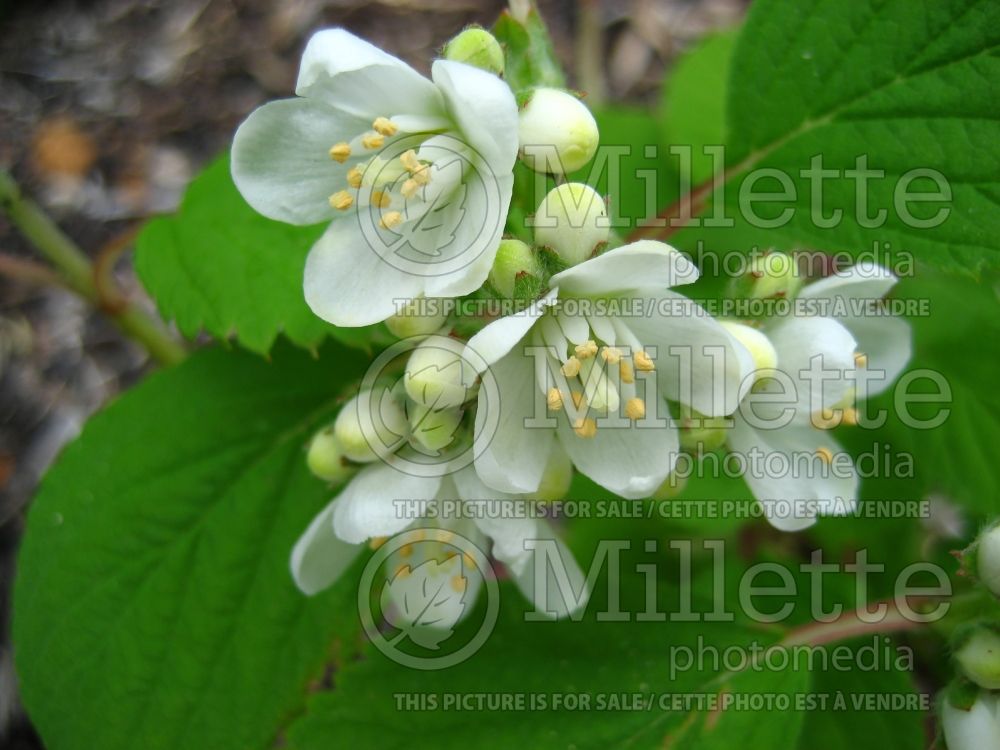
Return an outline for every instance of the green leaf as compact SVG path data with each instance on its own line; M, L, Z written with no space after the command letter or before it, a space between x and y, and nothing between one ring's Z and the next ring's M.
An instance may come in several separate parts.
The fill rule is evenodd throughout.
M505 56L505 66L504 77L512 89L516 93L535 86L563 88L566 84L564 74L555 54L545 23L535 8L531 7L524 21L517 20L509 11L504 10L491 31L504 48Z
M660 114L666 146L692 146L692 181L697 183L711 177L714 164L711 158L704 153L703 146L724 144L725 111L729 66L739 29L730 29L709 36L696 47L679 59L665 83L660 105ZM670 157L671 165L676 164L675 157Z
M266 219L251 208L240 195L231 179L227 157L220 158L205 170L189 187L178 215L152 220L137 238L136 269L165 319L174 319L183 334L193 339L202 329L221 341L234 336L243 347L266 355L280 333L299 346L314 350L328 334L355 347L367 348L379 328L339 329L318 318L306 304L301 286L306 255L326 226L298 227Z
M892 253L907 252L935 266L976 271L1000 265L1000 102L995 82L1000 78L1000 5L991 0L914 3L904 0L841 2L837 0L764 0L754 3L733 54L728 91L725 216L735 220L735 227L692 230L676 241L689 247L701 239L717 250L775 246L786 249L804 245L856 254L887 244ZM767 228L740 209L740 190L749 174L765 168L785 174L795 197L787 201L773 194L782 191L777 177L767 176L745 187L772 194L753 203L758 218L786 222ZM823 197L813 208L833 220L837 210L842 212L836 226L824 227L811 210L813 181L801 174L820 155L823 169L837 172L823 180ZM935 178L912 170L928 170L945 182L951 198L920 203L906 201L905 191L932 196L938 189ZM866 197L857 177L847 173L861 166L885 173L868 180ZM866 215L877 225L866 226Z
M319 361L285 346L277 348L270 363L250 354L208 350L197 353L178 368L157 373L93 418L49 472L31 509L19 561L15 595L14 645L23 699L49 750L156 750L202 748L242 750L270 747L285 722L302 707L310 681L319 678L334 641L355 633L354 592L356 576L348 576L328 593L308 599L293 586L288 566L291 547L332 492L306 472L303 447L314 429L330 417L339 391L362 371L362 363L341 347L327 347Z

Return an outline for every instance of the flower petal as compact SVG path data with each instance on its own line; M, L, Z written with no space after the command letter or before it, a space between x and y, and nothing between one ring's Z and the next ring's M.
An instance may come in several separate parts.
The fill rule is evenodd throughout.
M519 347L492 365L486 377L495 377L501 403L490 403L490 388L484 386L480 388L475 431L475 469L484 483L500 491L516 494L530 493L538 489L551 449L554 432L550 427L525 427L525 420L535 415L538 392L534 386L535 374L533 358ZM496 424L495 431L487 431L486 425Z
M543 298L534 302L525 310L499 319L487 325L469 340L467 347L478 356L469 356L465 357L473 364L479 364L480 360L488 365L495 363L510 352L513 347L524 338L541 316L546 308L555 301L557 290L552 290Z
M738 343L722 326L697 303L669 290L657 292L651 298L650 315L619 319L637 340L646 346L655 346L657 350L655 359L658 384L666 398L688 404L705 416L722 416L734 412L749 386L752 363Z
M378 116L390 117L395 114L420 115L438 117L444 115L444 103L440 93L431 81L397 58L340 28L318 31L310 39L303 54L296 89L297 95L323 101L336 108L363 118L370 124Z
M530 538L550 542L547 548L559 558L554 561L548 552L542 552L547 558L538 559L539 549L525 550L523 554L508 561L501 556L508 549L512 549L519 539L523 548L525 537L521 536L521 529L511 524L496 524L494 530L494 553L498 560L507 564L518 587L526 598L534 604L535 611L559 618L575 615L585 608L591 594L584 574L573 554L559 536L546 521L540 519L535 522L535 530ZM542 587L536 586L536 567L545 565L545 578ZM559 575L561 571L565 571L565 580ZM569 590L562 590L566 583Z
M728 439L733 451L744 456L747 469L744 478L772 525L784 531L796 531L809 527L815 522L817 514L832 514L853 508L857 498L858 478L853 462L827 432L800 423L770 430L754 429L738 416ZM828 451L834 462L828 465L818 453ZM782 459L772 455L781 453Z
M333 520L333 527L338 537L347 542L360 543L377 536L390 536L400 531L411 523L413 519L396 501L415 501L434 500L441 484L441 477L421 477L403 473L387 465L379 463L366 467L346 486L337 499Z
M232 150L231 171L237 187L250 205L261 214L276 220L299 225L308 225L332 219L336 213L329 203L329 195L346 186L347 165L341 165L329 158L329 150L336 142L347 140L365 127L365 122L321 103L304 99L286 99L265 104L254 111L240 126L235 135Z
M558 435L562 446L580 471L594 481L614 493L629 499L646 498L660 486L674 467L679 448L678 434L674 428L666 426L599 426L594 437L580 437L573 430L565 416L561 414L558 419Z
M846 300L880 299L885 296L898 281L897 277L890 271L870 261L863 261L841 272L804 286L798 295L802 298L817 299L829 299L840 298Z
M858 344L845 327L832 318L812 317L792 317L781 321L767 332L777 354L778 369L789 377L795 388L795 394L789 394L788 402L795 405L797 420L806 423L811 415L834 406L844 399L854 387L853 371L855 367L854 354ZM823 376L822 382L812 383L808 375L811 370L813 360L817 360L817 373ZM766 418L768 408L780 411L790 405L772 404L758 408L757 413Z
M346 542L337 537L333 528L333 517L337 503L335 499L325 507L313 520L293 548L290 563L292 576L297 586L307 595L312 595L330 586L349 566L362 550L358 545Z
M865 366L871 375L866 381L866 393L859 394L859 398L871 397L888 389L905 368L912 356L912 334L909 323L901 318L887 317L858 317L842 321L856 339L859 352L867 359Z
M335 325L352 327L368 325L382 321L399 311L398 305L402 300L416 298L423 292L425 279L401 269L382 259L370 245L354 217L345 217L333 223L314 245L307 258L304 275L304 292L307 303L319 317Z
M665 243L648 240L643 240L609 251L554 275L550 281L551 285L560 287L568 296L602 295L620 292L647 290L659 290L696 281L699 275L697 268L681 253Z
M497 178L503 177L512 170L518 150L518 108L510 87L495 75L464 63L437 59L432 65L432 78L444 96L447 108L469 144L478 151L487 162Z

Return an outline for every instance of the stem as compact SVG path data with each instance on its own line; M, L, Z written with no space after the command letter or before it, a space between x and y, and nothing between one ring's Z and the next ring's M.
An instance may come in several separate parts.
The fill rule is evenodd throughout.
M685 224L672 224L672 220L680 216L682 211L686 209L686 216L695 217L704 207L705 200L714 188L720 176L716 175L695 187L672 204L661 211L656 217L657 223L652 223L639 226L628 235L627 242L633 242L640 239L654 239L664 240L683 227ZM722 176L722 181L727 178Z
M185 349L173 339L159 322L131 304L106 305L96 285L94 269L88 257L55 223L36 203L23 196L16 182L6 171L0 170L0 207L10 220L44 257L52 263L63 282L72 290L110 317L125 334L144 346L151 356L160 363L166 365L177 363L186 357Z

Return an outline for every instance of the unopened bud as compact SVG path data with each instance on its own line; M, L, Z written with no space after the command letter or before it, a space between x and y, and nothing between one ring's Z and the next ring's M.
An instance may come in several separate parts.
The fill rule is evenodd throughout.
M682 419L679 434L681 449L693 453L711 452L721 447L725 442L728 436L728 430L725 417L708 417L695 413L691 417Z
M981 534L976 544L975 559L975 573L978 578L995 596L1000 597L1000 524L995 524Z
M478 26L470 26L456 36L446 44L443 53L444 59L465 63L501 76L504 69L504 53L499 43L488 31Z
M504 239L500 243L489 278L492 285L499 293L508 298L513 298L517 279L522 274L537 276L540 272L539 264L532 249L525 243L516 239Z
M547 194L539 206L534 218L534 235L536 243L547 247L556 252L567 265L575 265L589 258L601 246L607 243L610 230L606 206L602 197L590 186L580 183L568 183L556 187Z
M598 127L593 115L579 99L564 91L548 88L539 88L532 92L530 98L520 111L519 124L519 136L521 159L535 171L557 174L572 172L586 165L596 152L599 141Z
M419 344L411 354L405 369L404 383L407 395L415 402L432 409L443 409L460 406L472 397L471 387L475 376L473 368L461 357L466 344L448 336L435 335L429 337Z
M439 331L445 323L448 316L443 310L442 300L419 298L408 301L398 313L386 319L385 324L391 333L401 339L419 336L425 336Z
M418 404L413 404L410 409L410 426L411 438L417 442L420 446L433 453L439 453L453 442L462 420L463 412L460 408L450 408L436 411Z
M765 255L753 258L748 275L738 282L739 295L753 299L794 298L802 287L803 282L796 259L788 254L780 252L770 252Z
M948 750L983 750L1000 747L1000 696L985 692L980 692L974 703L967 709L954 706L950 701L944 700L942 706L942 727Z
M309 444L307 451L307 466L312 473L319 478L332 483L338 483L347 479L352 474L352 467L345 461L346 457L334 434L334 429L332 425L321 430L315 434Z
M573 477L573 465L571 460L564 450L557 443L553 443L551 452L541 478L540 484L536 491L530 494L532 498L543 502L559 500L565 497L569 492Z
M394 451L401 446L408 433L407 419L403 408L387 389L378 389L371 391L363 391L346 403L339 413L334 424L334 435L345 456L355 462L369 462Z
M1000 636L997 625L989 623L978 623L956 633L954 657L963 674L974 683L987 690L1000 690Z
M752 359L754 366L754 380L758 380L771 374L777 366L778 362L776 350L767 336L759 330L744 324L728 321L720 321L723 328L735 338L747 351Z

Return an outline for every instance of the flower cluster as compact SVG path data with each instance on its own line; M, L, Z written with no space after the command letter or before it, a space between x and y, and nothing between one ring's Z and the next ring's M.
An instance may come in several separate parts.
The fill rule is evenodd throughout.
M646 240L624 244L611 233L605 199L587 184L565 181L564 175L590 162L598 145L598 126L584 104L571 93L546 87L513 93L502 77L503 53L489 34L477 28L448 43L429 80L396 59L342 30L321 31L307 44L294 99L265 104L237 131L232 158L233 177L248 202L271 218L299 224L331 222L310 253L304 276L304 295L316 314L339 326L359 326L383 321L402 342L309 447L309 465L320 478L347 485L313 522L293 550L292 573L301 590L313 594L336 579L362 547L407 529L425 529L436 503L502 499L511 503L541 503L567 495L574 469L623 498L643 499L677 487L672 475L682 454L761 451L766 461L746 469L745 481L775 527L794 531L857 501L857 474L831 435L831 428L858 423L857 403L891 384L909 359L909 331L904 321L864 313L891 290L896 277L874 264L861 264L811 283L797 271L795 256L775 253L734 288L733 295L859 302L830 308L858 311L838 318L803 315L747 320L717 320L699 303L677 291L698 281L699 271L685 255L664 243ZM526 539L559 539L549 524L515 513L507 517L435 521L438 528L486 544L540 611L570 615L535 589ZM531 216L530 231L507 223L515 161L558 179ZM425 302L473 294L511 302L511 314L487 320L432 312ZM398 551L389 560L394 581L414 563ZM583 573L571 563L571 583L586 597ZM805 456L805 471L774 471L772 457L793 468ZM421 514L401 513L400 502L420 502Z

